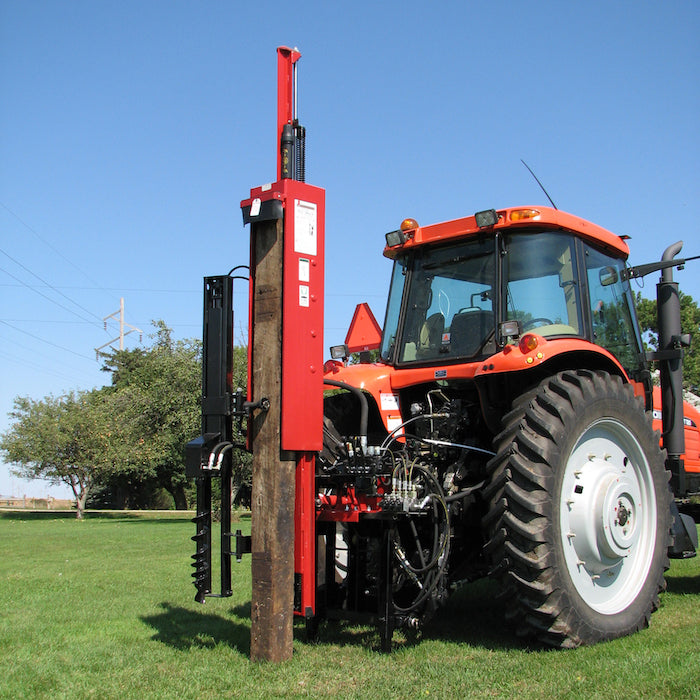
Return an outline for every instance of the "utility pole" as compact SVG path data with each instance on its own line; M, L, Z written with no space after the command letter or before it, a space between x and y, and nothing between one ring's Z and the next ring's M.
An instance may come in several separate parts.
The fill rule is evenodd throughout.
M120 351L124 349L124 337L133 332L139 332L139 342L142 342L142 330L130 324L126 323L124 319L125 315L124 297L120 297L120 309L103 318L104 327L107 331L107 320L118 316L119 322L119 336L94 349L96 354L96 359L99 359L100 351L104 348L118 341ZM126 328L130 329L125 331Z

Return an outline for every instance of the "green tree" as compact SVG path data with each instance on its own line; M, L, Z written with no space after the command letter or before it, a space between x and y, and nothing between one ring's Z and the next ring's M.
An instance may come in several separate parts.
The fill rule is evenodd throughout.
M80 517L91 492L103 503L110 502L119 507L150 507L167 490L177 509L186 509L192 488L185 476L185 445L201 433L201 343L197 340L173 340L171 330L160 320L155 325L154 343L150 348L116 351L105 356L103 370L111 374L111 385L88 392L66 394L58 398L47 397L39 401L21 397L16 400L12 427L0 439L0 447L21 476L65 483L74 490ZM233 353L232 384L246 390L247 370L246 347L235 347ZM234 480L238 486L250 484L250 455L236 449L232 455ZM236 443L242 441L242 436L235 436Z
M187 509L191 486L185 475L185 445L201 433L201 342L197 340L173 341L171 331L162 320L155 325L154 343L151 348L113 352L105 358L103 369L112 374L112 384L108 389L114 414L120 418L121 468L110 472L109 486L121 492L121 502L142 505L139 500L144 497L154 498L154 485L164 489L172 496L176 509ZM251 458L246 451L235 450L232 456L234 482L238 487L251 485ZM232 379L233 389L240 388L245 391L247 384L247 348L239 346L233 348ZM242 442L242 436L236 435L235 442Z
M681 311L681 331L691 336L691 346L685 350L683 362L684 378L684 386L693 391L697 392L700 387L700 351L697 347L700 337L700 308L691 296L679 290L679 296ZM636 307L639 324L647 349L658 350L658 336L657 305L656 300L644 299L638 291L636 297Z
M103 370L112 373L112 384L108 391L118 416L124 427L122 434L122 459L129 468L122 468L115 476L115 483L130 483L136 487L153 480L172 495L176 509L187 509L186 480L184 466L186 443L199 434L201 386L201 345L199 341L189 340L173 341L171 331L161 320L155 324L154 345L149 349L116 351L105 358Z
M14 402L14 410L9 414L14 423L0 438L0 448L9 462L15 465L14 473L24 478L43 479L55 484L66 484L72 489L77 505L77 517L82 518L85 502L100 473L113 467L112 455L110 450L111 414L100 392L95 390L90 392L70 393L57 397L50 396L38 401L25 397L17 397Z

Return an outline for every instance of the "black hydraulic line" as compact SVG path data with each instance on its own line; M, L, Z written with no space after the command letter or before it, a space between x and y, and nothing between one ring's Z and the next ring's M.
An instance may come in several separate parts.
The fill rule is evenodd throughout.
M465 488L449 496L444 497L445 503L451 503L457 501L470 495L484 486L485 482L486 481L482 481L477 484L473 486Z
M349 391L355 395L359 400L361 405L360 426L360 437L367 438L368 420L368 405L367 398L361 390L349 384L328 378L324 378L324 384L338 387Z
M213 466L219 456L219 452L223 450L227 447L234 447L230 441L221 441L214 446L211 451L209 455L209 459L207 465L211 469L216 468Z
M416 550L418 555L420 559L421 567L424 569L426 565L425 558L423 551L422 544L416 528L414 520L410 518L409 523L416 545L417 543Z
M415 568L409 564L409 568L415 573L422 573L433 568L438 562L449 541L449 514L442 489L438 481L429 471L420 466L416 465L412 467L425 477L432 482L435 490L431 491L431 495L437 495L438 503L442 505L445 515L445 521L446 541L445 548L439 548L439 535L433 551L433 555L429 563L420 569ZM433 500L433 506L436 512L435 534L439 533L439 525L437 521L437 507Z
M426 469L419 466L414 466L417 470L431 481L436 488L435 494L443 507L445 514L445 525L444 544L441 544L439 533L440 526L436 520L434 532L434 543L435 549L429 563L419 569L400 561L400 565L415 575L425 574L422 588L411 604L405 608L393 603L394 609L397 613L405 614L415 611L430 597L438 585L446 569L449 558L449 533L450 525L449 512L447 508L441 486L435 477ZM437 509L438 505L433 501L433 507Z

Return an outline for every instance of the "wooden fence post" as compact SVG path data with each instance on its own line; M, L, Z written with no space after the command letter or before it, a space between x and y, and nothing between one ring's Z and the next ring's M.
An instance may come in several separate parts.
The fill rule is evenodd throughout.
M251 660L283 661L292 657L293 633L295 454L281 452L280 436L281 424L283 222L280 218L251 224L251 250L253 307L251 337L253 366L250 370L255 402L266 397L269 401L269 410L256 410L251 418L252 424L251 436L253 449L251 554L252 558Z

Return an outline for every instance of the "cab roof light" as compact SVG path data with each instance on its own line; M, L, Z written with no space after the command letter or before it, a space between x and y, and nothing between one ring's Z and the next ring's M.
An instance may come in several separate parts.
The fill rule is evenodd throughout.
M486 228L494 225L499 221L499 216L495 209L491 209L478 212L474 215L477 227L480 228Z
M385 236L386 240L386 244L388 247L392 247L400 245L406 242L407 238L403 231L398 230L387 233Z
M413 235L411 232L420 227L418 223L414 218L407 218L402 221L399 229L386 234L386 242L388 247L393 247L404 243Z
M510 212L509 217L511 221L520 221L530 219L534 219L540 216L541 212L539 210L531 208L527 208L523 209L515 209Z

